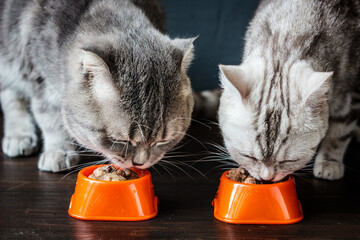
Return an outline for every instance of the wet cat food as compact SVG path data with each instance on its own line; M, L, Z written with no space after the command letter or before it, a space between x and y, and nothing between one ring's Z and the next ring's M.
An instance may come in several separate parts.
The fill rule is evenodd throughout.
M259 184L257 183L261 181L259 181L254 178L243 168L239 167L240 168L235 168L230 170L227 175L228 178L234 181L250 184Z
M105 165L107 166L103 166L96 168L90 176L89 174L89 178L100 180L111 181L123 181L135 179L139 178L138 174L133 171L129 169L123 169L125 170L118 169L111 165Z
M287 180L289 178L287 177L277 182L267 181L260 181L251 176L244 168L239 167L239 168L230 169L227 175L228 178L234 181L250 184L269 184L283 182Z
M244 168L240 167L239 168L235 168L231 169L230 170L226 176L230 179L234 181L239 182L251 184L269 184L283 182L287 180L289 178L287 177L277 182L267 181L260 181L250 175Z

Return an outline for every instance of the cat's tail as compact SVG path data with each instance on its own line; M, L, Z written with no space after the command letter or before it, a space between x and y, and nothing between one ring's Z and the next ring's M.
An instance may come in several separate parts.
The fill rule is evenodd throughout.
M198 92L193 93L195 104L193 113L193 117L197 118L201 118L216 119L217 117L217 113L219 105L221 93L221 89L217 87L217 89Z

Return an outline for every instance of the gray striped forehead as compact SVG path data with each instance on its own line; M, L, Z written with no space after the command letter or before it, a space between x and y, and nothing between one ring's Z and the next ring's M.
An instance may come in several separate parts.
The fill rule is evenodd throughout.
M274 161L281 145L286 143L288 137L280 138L280 134L288 135L291 129L290 118L291 114L291 94L299 94L290 91L294 91L291 85L292 81L289 79L290 71L293 62L286 56L277 56L277 53L273 52L270 58L264 58L264 65L265 63L263 78L259 83L256 92L252 93L252 105L255 110L255 118L253 122L253 127L256 133L256 142L261 152L263 162L270 162ZM281 133L281 129L287 129L285 133Z
M279 139L280 129L288 129L282 134L288 135L291 129L291 123L290 118L292 115L292 108L291 103L296 103L299 98L299 92L294 92L296 91L293 85L294 81L290 77L290 71L296 60L302 60L304 55L301 51L296 51L301 47L306 49L306 52L310 52L315 46L317 42L309 34L299 35L300 36L281 35L279 31L273 31L268 24L264 24L263 34L267 35L265 44L259 50L261 58L263 59L264 69L263 73L250 97L251 104L255 110L255 118L253 124L253 129L257 132L256 139L262 154L263 160L269 160L276 155L278 145L283 144L287 141L287 137ZM288 39L294 39L290 42Z
M260 55L264 62L264 67L263 78L259 80L255 91L250 95L254 98L250 99L255 110L255 118L253 124L253 129L257 132L256 141L258 143L262 156L265 161L270 161L275 157L280 147L288 141L286 136L290 133L292 126L290 125L294 122L293 115L294 109L298 104L301 97L300 93L294 86L294 79L290 79L290 71L295 62L301 60L310 55L318 46L321 33L315 34L308 33L298 34L289 33L283 34L270 28L269 24L263 24L263 33L267 36L263 46L259 49ZM279 138L280 134L284 134L285 137ZM280 133L280 129L286 132Z
M116 49L109 47L101 50L93 48L86 49L99 55L106 63L109 67L111 74L120 94L120 103L119 105L126 114L131 122L129 131L130 139L140 127L146 138L151 138L161 130L162 132L165 127L169 112L170 107L174 108L182 102L184 97L179 94L184 82L181 72L181 63L183 55L181 51L171 46L152 39L142 39L133 39L130 41L136 41L136 44L127 44Z

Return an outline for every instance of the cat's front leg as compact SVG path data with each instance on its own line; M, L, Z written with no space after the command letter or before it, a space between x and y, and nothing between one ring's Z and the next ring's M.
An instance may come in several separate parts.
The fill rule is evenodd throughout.
M329 128L327 134L322 142L318 153L315 159L315 163L313 171L315 177L331 180L339 179L343 177L345 168L343 162L343 158L348 145L354 132L356 128L357 120L356 112L350 110L350 106L349 109L346 113L339 116L334 116L330 117ZM346 110L346 104L343 110L347 111Z
M16 92L10 89L1 89L1 103L4 116L4 137L2 141L2 149L5 154L11 157L15 157L23 155L29 155L37 152L38 148L38 138L36 132L36 127L28 108L28 102Z
M76 153L72 138L68 134L64 128L62 121L60 107L57 105L37 99L33 101L32 107L35 117L42 131L44 144L43 149L38 162L38 168L43 171L57 172L71 169L74 166L79 162L79 155Z

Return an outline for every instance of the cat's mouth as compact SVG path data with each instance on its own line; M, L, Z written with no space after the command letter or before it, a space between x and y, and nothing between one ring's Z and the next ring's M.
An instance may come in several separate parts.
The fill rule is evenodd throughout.
M238 168L234 168L229 170L227 174L228 178L234 181L250 184L269 184L283 182L288 180L289 179L288 175L281 176L279 175L281 174L275 175L275 177L271 179L267 179L257 178L244 168L240 167Z
M120 159L117 157L112 157L108 159L110 159L111 163L123 169L133 168L144 169L150 168L152 165L145 162L144 164L140 166L141 165L134 165L132 162L123 160L124 159Z
M272 182L277 182L287 180L289 178L289 174L279 174L277 175L273 178Z
M119 157L109 157L110 162L115 165L123 169L135 167L132 165L134 164L128 163L127 162L123 160L118 158Z
M274 173L274 175L273 176L269 176L266 178L262 178L261 175L256 172L250 171L248 169L244 168L245 169L246 169L252 177L259 181L270 182L274 182L284 181L282 180L287 179L290 173L285 173L287 174L281 173Z

